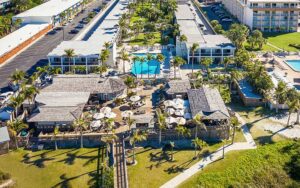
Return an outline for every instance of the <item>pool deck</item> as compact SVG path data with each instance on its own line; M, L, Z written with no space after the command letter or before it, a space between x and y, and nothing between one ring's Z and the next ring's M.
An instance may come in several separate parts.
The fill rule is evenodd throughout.
M300 72L298 72L292 69L285 61L288 60L299 60L300 58L300 56L298 55L292 55L288 56L284 56L286 57L280 56L281 57L275 56L274 57L275 61L278 63L275 63L273 72L277 72L276 73L285 77L287 81L291 83L296 88L299 90L300 90ZM270 63L265 63L265 67L268 69L273 69L273 65ZM264 62L272 60L273 58L266 58L260 57L259 59Z

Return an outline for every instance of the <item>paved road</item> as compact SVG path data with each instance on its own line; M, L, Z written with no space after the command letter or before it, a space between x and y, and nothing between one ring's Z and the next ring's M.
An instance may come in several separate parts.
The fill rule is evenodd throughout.
M42 38L37 41L29 47L15 57L10 61L0 67L0 88L1 92L7 90L7 84L9 80L9 76L17 69L22 70L30 74L34 71L36 67L46 65L48 62L46 55L50 52L59 44L63 41L63 29L55 34L51 35L46 35ZM91 12L94 8L98 7L102 4L102 0L97 0L91 4L87 7L85 12L74 18L73 22L65 26L64 33L64 40L71 40L75 35L68 32L75 27L82 19L87 16L89 12Z
M221 147L215 152L211 154L204 158L200 161L195 164L188 169L176 176L172 179L167 182L159 188L173 188L178 186L182 183L187 180L198 172L200 172L203 168L211 163L220 159L223 155L223 147ZM246 142L238 142L231 145L226 145L224 150L224 154L230 151L239 150L256 149L256 145L254 140L253 139L245 121L237 113L237 117L239 121L242 125L242 131L246 140Z

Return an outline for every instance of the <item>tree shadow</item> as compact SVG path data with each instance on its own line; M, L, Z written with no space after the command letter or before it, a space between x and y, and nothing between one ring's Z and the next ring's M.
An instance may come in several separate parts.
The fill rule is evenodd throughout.
M64 162L64 163L69 165L73 165L75 160L77 157L78 151L74 152L76 153L67 153L66 155L67 157L66 158L59 161L57 162Z
M51 187L54 188L59 188L57 187L65 188L72 187L70 183L70 181L71 181L85 175L89 175L94 172L97 170L95 170L93 171L88 172L75 176L71 177L67 177L67 175L65 173L60 176L61 181L53 186Z
M32 157L28 153L23 156L23 160L20 162L24 162L26 164L33 165L39 168L44 168L45 166L45 162L54 160L56 158L50 157L48 157L47 154L49 152L45 152L41 154L40 154L38 159L32 160Z

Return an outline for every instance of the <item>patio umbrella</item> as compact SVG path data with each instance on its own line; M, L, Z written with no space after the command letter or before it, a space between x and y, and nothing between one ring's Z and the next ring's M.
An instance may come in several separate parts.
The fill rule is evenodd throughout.
M126 118L132 116L133 114L133 112L128 110L123 112L122 111L121 116Z
M166 107L173 106L174 106L175 103L174 102L170 100L166 100L165 102L164 100L164 104Z
M192 119L192 117L191 113L185 113L184 116L185 119Z
M173 108L174 107L176 109L184 109L184 108L183 104L174 104Z
M104 117L104 113L97 113L93 115L93 118L97 120L103 119Z
M175 115L178 116L184 116L184 110L183 109L179 109L175 111Z
M176 123L176 119L172 117L167 117L166 119L166 123L169 124Z
M101 125L101 121L99 120L95 121L92 121L90 125L92 128L99 128Z
M104 117L109 118L116 118L116 114L113 112L111 112L104 115L106 116Z
M111 112L111 108L109 107L104 107L100 109L100 112L106 114Z
M141 98L142 97L136 95L131 97L130 96L130 100L133 102L136 102L140 100Z
M175 98L177 99L173 99L173 102L176 104L182 104L183 105L184 104L184 100L179 98Z
M177 119L176 117L176 123L180 125L182 125L186 124L186 120L182 117L178 117Z
M172 108L167 108L166 112L167 112L168 115L173 115L175 112L176 111Z
M133 48L131 46L125 46L125 50L129 51Z

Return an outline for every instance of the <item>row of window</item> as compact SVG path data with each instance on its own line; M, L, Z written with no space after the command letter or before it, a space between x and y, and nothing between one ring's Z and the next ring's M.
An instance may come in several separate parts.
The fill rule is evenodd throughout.
M298 6L298 4L296 3L263 3L265 4L257 3L250 3L250 7L253 8L261 8L259 7L268 8L293 8Z

